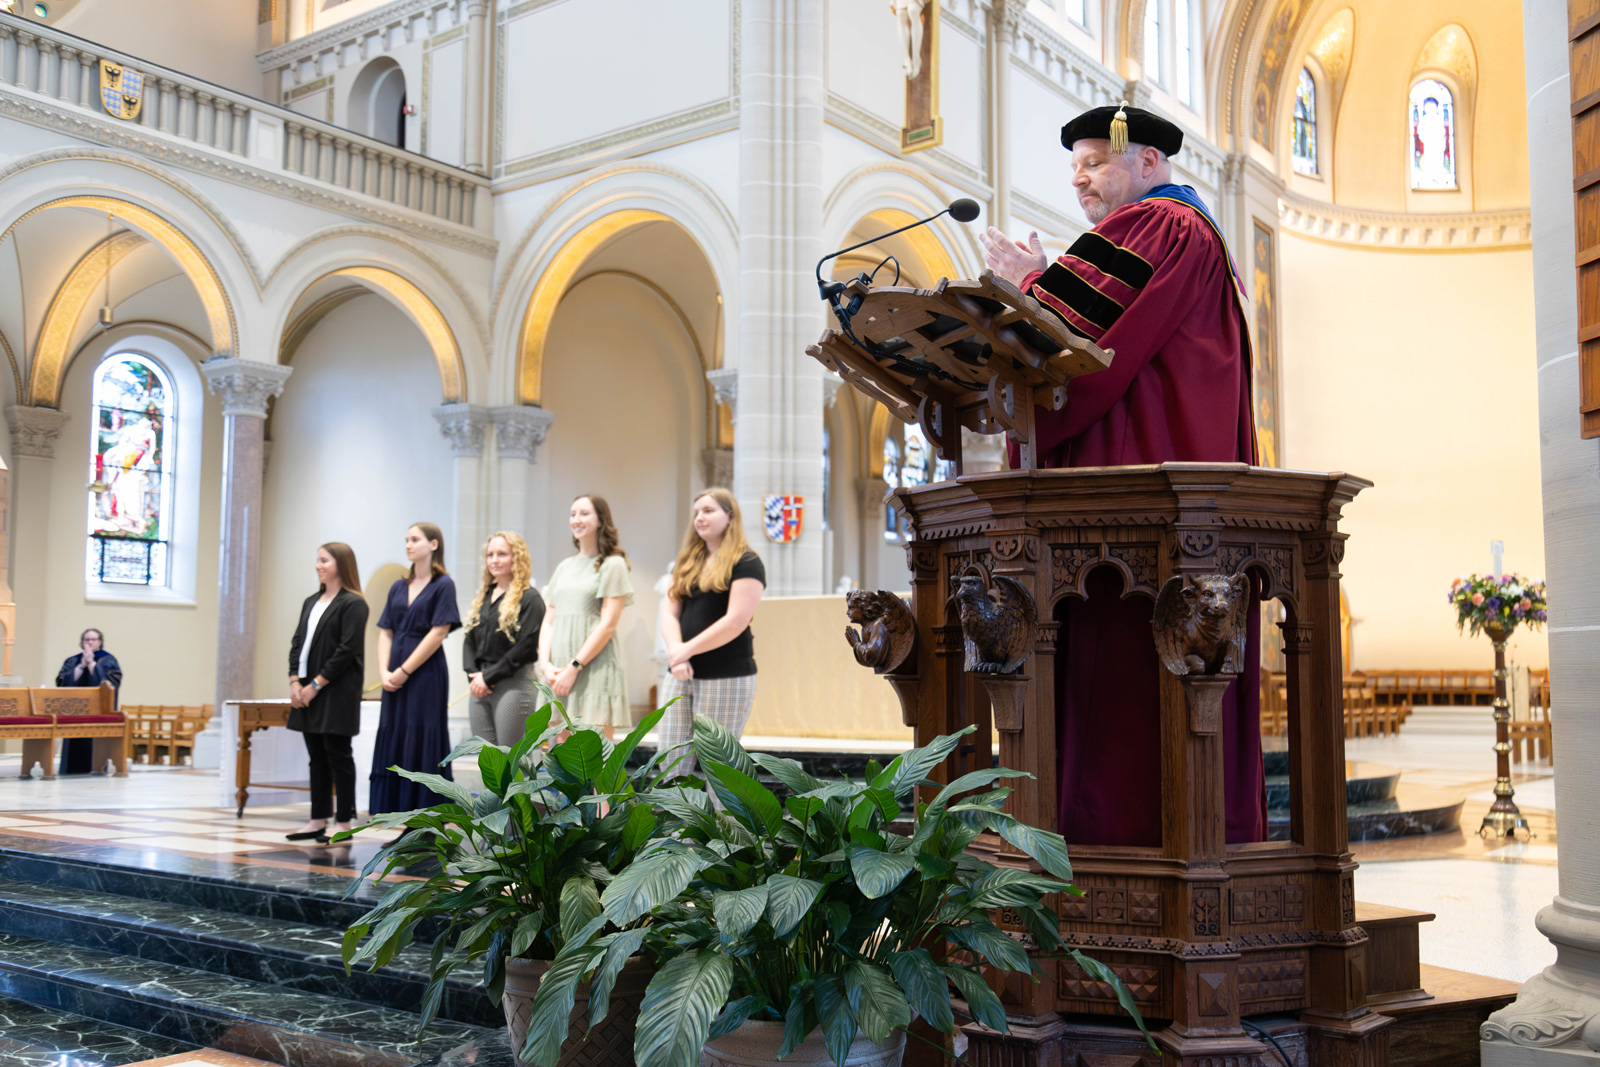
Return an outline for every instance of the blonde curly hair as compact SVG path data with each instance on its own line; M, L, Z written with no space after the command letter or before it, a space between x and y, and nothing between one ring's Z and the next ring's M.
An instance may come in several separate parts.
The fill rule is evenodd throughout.
M515 637L518 627L521 603L525 592L531 586L531 555L524 539L516 533L508 531L494 532L485 542L484 551L495 538L504 540L512 552L513 570L509 587L499 602L499 621L497 629L509 637ZM470 629L478 624L481 612L496 584L496 580L485 565L480 586L472 603L466 625Z

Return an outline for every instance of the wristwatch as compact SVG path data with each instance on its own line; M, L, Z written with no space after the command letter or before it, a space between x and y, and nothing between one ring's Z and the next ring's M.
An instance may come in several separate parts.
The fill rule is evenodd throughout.
M320 691L322 684L313 679L309 684L310 688Z
M570 665L574 669L580 671L586 666L578 659L574 658Z

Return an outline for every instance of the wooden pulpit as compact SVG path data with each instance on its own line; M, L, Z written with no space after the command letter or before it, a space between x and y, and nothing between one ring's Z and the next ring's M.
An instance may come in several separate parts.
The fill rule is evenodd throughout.
M1075 376L1104 368L1115 357L1074 334L1014 286L987 274L975 281L943 281L931 291L849 284L840 299L848 317L806 351L906 422L916 421L957 472L955 479L894 491L890 500L908 520L911 606L876 593L877 627L915 637L857 642L857 658L891 681L919 744L974 723L978 730L934 777L942 782L987 764L997 733L1001 766L1028 772L1008 801L1015 816L1066 836L1080 895L1058 901L1063 937L1113 968L1133 995L1170 1064L1249 1067L1277 1060L1240 1022L1249 1016L1293 1014L1312 1064L1385 1066L1389 1020L1366 1007L1366 933L1357 925L1345 806L1339 572L1346 536L1337 529L1342 507L1370 482L1350 476L1206 462L1111 468L1038 469L1033 405L1060 408ZM1058 819L1057 635L1068 600L1087 597L1088 574L1108 567L1121 579L1121 596L1157 600L1151 638L1164 656L1160 672L1161 841L1150 847L1077 845ZM1291 759L1289 840L1229 845L1225 836L1221 693L1241 668L1240 642L1184 647L1172 605L1192 591L1244 589L1243 575L1283 608ZM979 1067L1157 1063L1120 1011L1112 991L1067 961L1045 959L1038 983L1012 976L1000 990L1012 1023L1007 1036L970 1025L968 1060ZM1024 460L1016 471L961 474L961 426L986 433L1008 430ZM996 613L1027 621L1023 646L1007 649L961 625L961 602L977 590ZM1030 863L1002 840L979 840L998 862Z

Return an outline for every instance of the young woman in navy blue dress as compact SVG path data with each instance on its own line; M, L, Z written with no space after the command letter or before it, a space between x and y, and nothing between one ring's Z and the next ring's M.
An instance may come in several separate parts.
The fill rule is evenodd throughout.
M394 582L378 622L380 678L383 687L380 722L375 739L369 801L371 815L422 808L445 802L437 793L388 769L394 767L452 777L451 768L439 765L452 748L447 726L448 672L442 644L446 636L461 625L455 587L442 562L443 540L441 529L430 523L417 523L407 530L405 549L412 566L408 577Z

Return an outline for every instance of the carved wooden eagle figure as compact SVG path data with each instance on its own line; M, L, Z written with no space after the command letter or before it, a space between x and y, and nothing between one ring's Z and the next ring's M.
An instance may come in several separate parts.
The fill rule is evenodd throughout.
M983 573L970 568L961 575L955 599L958 603L965 650L965 670L974 673L1011 673L1017 671L1033 651L1037 621L1037 609L1033 598L1026 588L1008 576L995 574L993 587L986 589Z
M1203 574L1186 576L1177 575L1166 581L1157 598L1152 623L1157 650L1165 668L1175 676L1240 672L1244 663L1248 606L1248 584L1244 575Z

